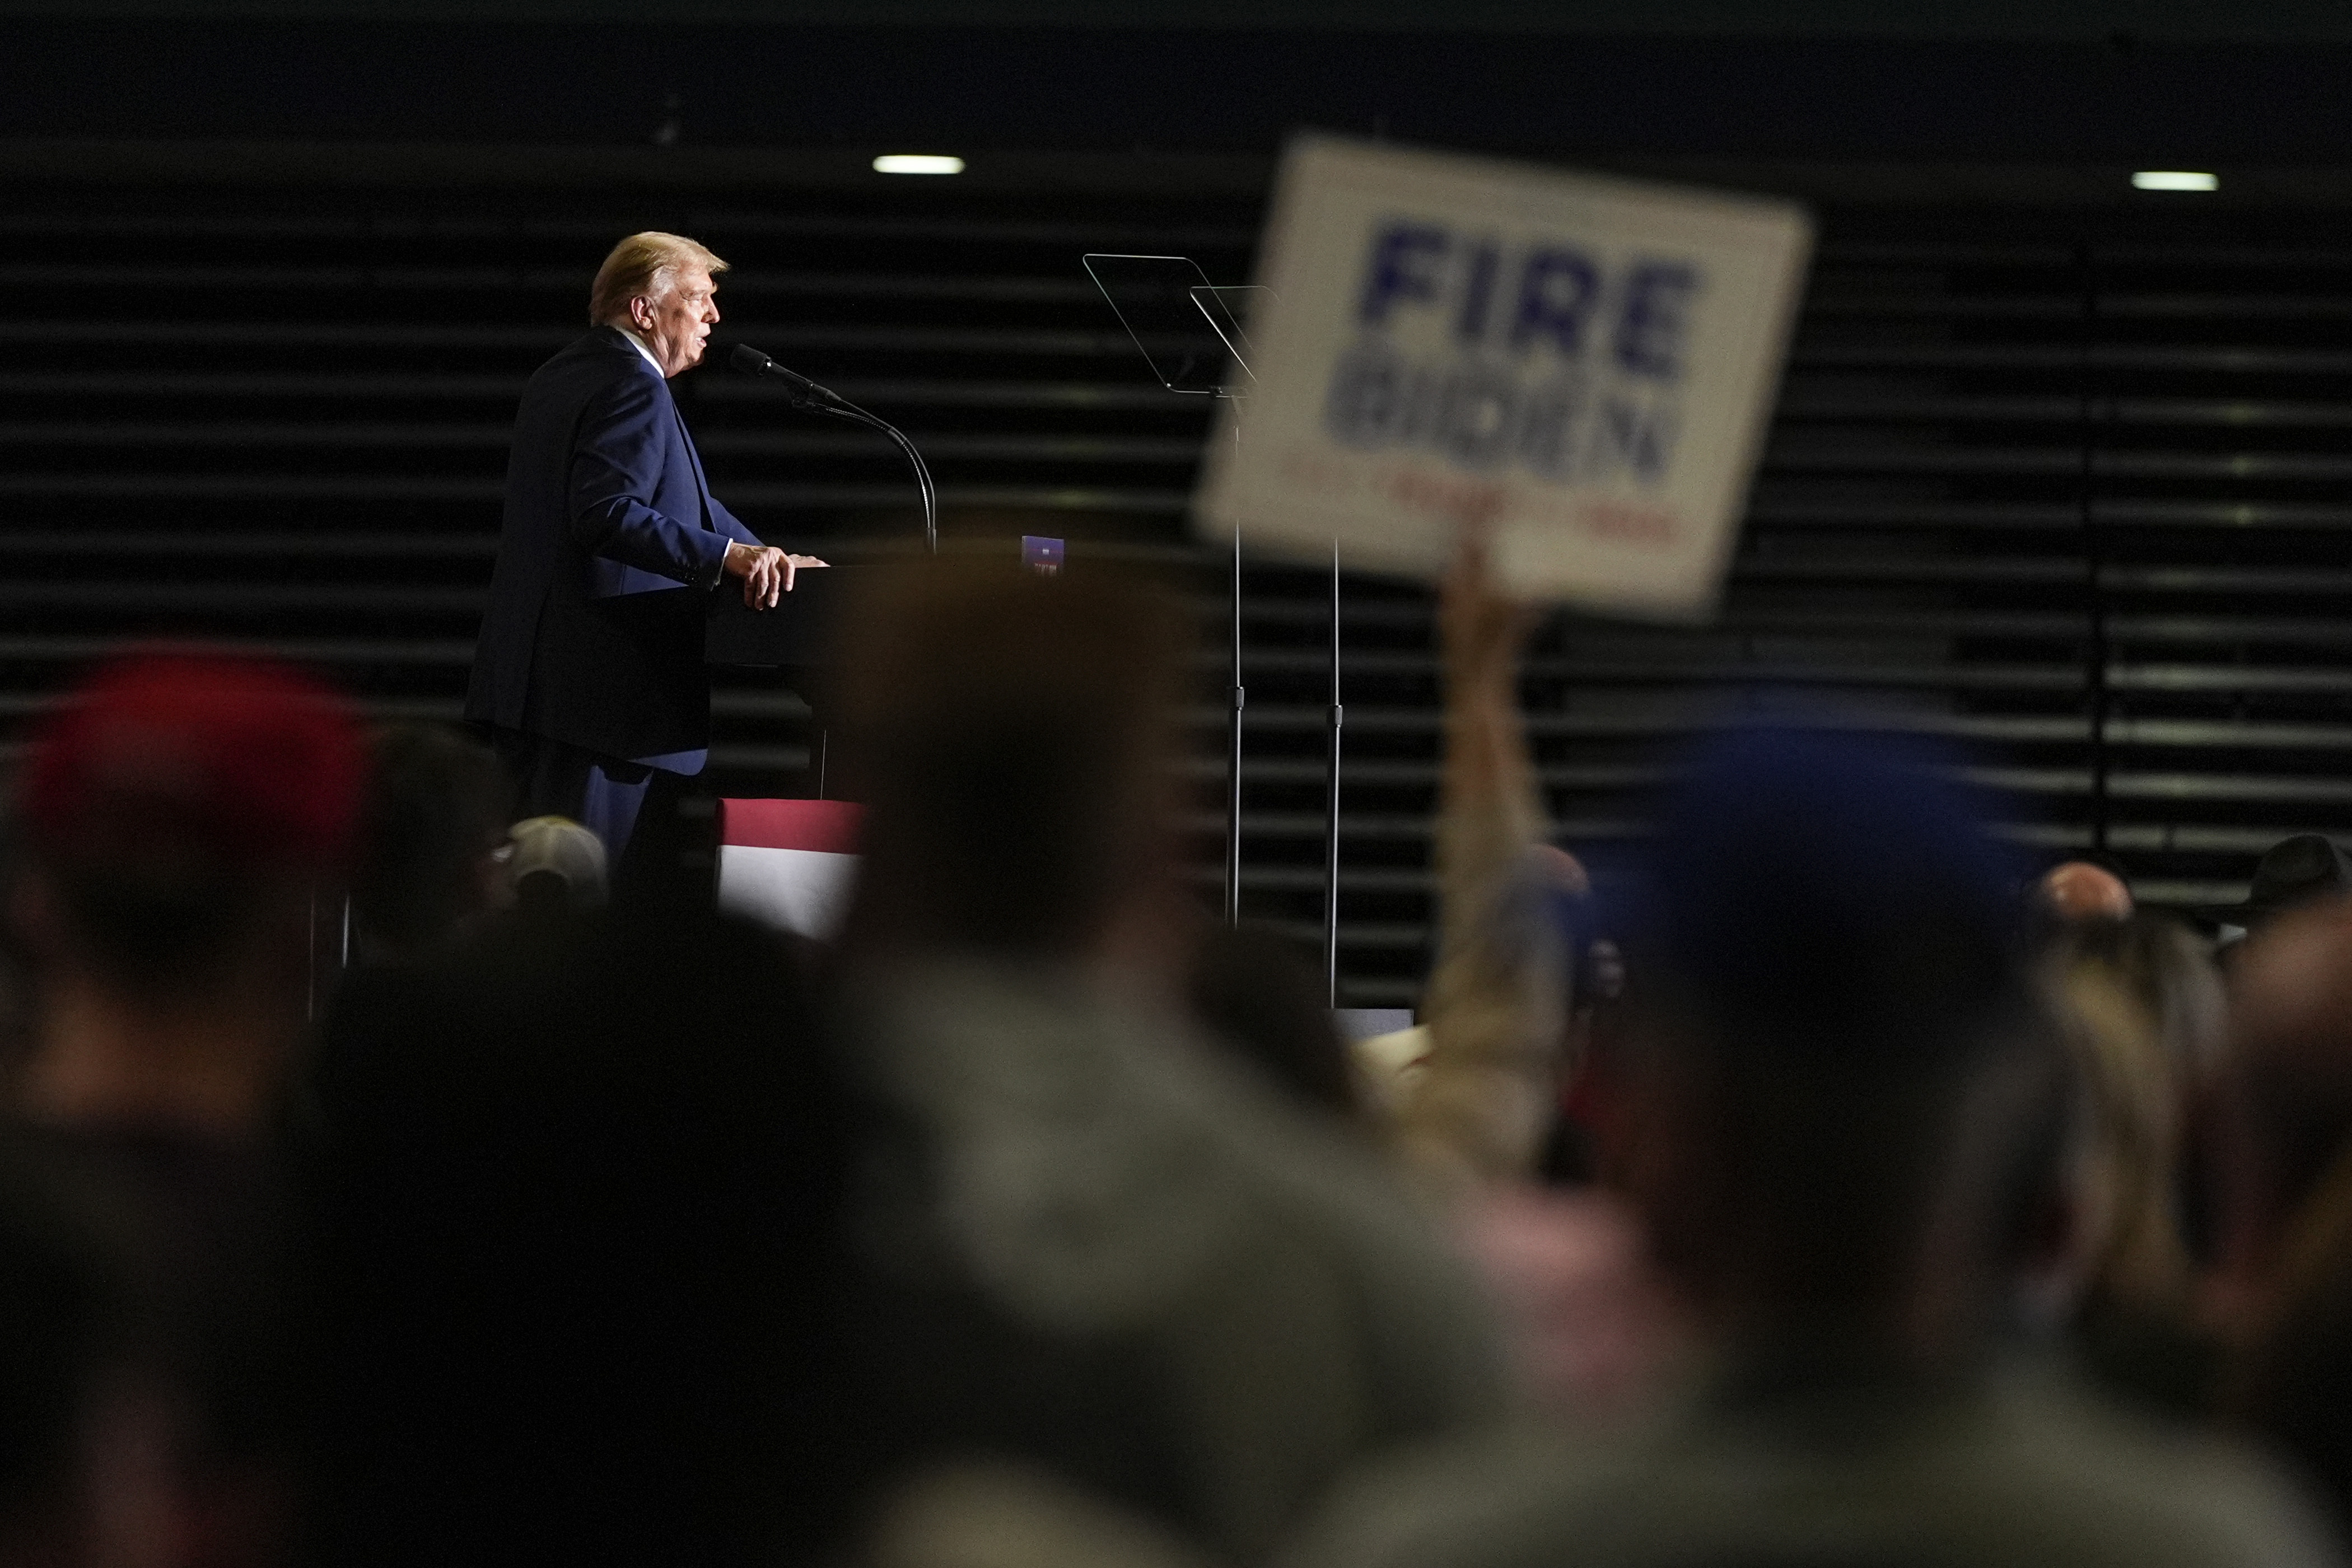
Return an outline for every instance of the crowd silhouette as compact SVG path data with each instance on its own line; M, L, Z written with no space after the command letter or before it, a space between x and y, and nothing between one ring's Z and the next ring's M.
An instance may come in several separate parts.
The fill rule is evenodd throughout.
M36 727L12 789L6 862L6 1122L0 1135L0 1564L875 1563L879 1568L1514 1568L1541 1565L2316 1564L2338 1562L2352 1506L2352 879L2325 837L2281 845L2242 906L2174 913L2137 906L2120 866L2033 867L1990 832L1960 757L1841 720L1704 732L1673 763L1639 849L1601 879L1550 842L1516 685L1531 616L1496 590L1472 537L1440 595L1444 712L1436 960L1415 1031L1351 1047L1277 932L1213 924L1185 883L1179 733L1192 649L1170 601L1102 572L1045 579L962 563L874 574L827 695L837 792L864 803L857 888L837 942L786 938L666 889L613 885L596 837L560 818L516 823L513 784L478 738L413 723L368 731L332 690L287 668L205 653L134 655L95 672Z

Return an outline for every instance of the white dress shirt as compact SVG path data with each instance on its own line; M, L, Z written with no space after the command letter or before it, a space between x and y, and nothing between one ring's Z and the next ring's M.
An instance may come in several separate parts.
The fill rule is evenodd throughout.
M663 371L660 363L645 341L636 331L628 327L616 326L615 330L622 332L648 363L667 380L667 373Z

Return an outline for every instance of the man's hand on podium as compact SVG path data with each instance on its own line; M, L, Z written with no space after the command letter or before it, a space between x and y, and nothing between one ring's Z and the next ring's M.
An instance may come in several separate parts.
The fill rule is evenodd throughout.
M725 574L743 580L744 603L752 609L773 608L782 594L792 592L799 570L825 567L828 563L818 558L790 553L773 546L751 546L730 541L721 567Z

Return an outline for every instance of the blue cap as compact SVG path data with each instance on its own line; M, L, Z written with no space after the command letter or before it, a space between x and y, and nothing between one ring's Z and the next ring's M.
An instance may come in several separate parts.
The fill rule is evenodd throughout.
M1917 742L1811 729L1743 728L1719 731L1702 742L1658 805L1654 837L1621 921L1633 973L1656 973L1724 1036L1808 1051L1858 1047L1904 1018L1947 1008L1970 1014L1991 1003L2010 972L2017 867L1985 832L1974 800L1957 778L1960 757Z

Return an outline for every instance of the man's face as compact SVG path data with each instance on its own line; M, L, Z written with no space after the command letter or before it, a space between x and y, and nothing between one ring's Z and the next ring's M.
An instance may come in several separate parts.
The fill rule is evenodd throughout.
M630 302L632 320L667 378L701 362L710 326L721 320L715 302L716 284L708 269L687 266L677 270L671 289L658 299L637 298Z

